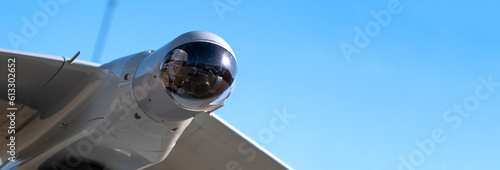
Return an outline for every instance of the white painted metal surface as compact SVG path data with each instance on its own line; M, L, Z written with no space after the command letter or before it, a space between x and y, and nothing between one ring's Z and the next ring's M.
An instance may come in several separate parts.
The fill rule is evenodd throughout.
M218 117L184 108L170 97L159 79L159 69L169 51L184 44L196 42L214 44L227 50L234 57L233 51L226 42L216 35L205 32L190 32L179 37L156 51L146 51L124 57L103 65L76 60L72 64L62 57L44 55L0 49L0 59L15 58L17 66L17 94L16 131L16 152L15 163L6 159L10 156L6 152L9 134L4 133L9 120L4 116L0 116L0 120L2 131L0 141L0 169L62 169L85 168L130 169L146 168L151 169L163 169L167 167L174 169L220 169L244 167L248 169L290 169L288 166L256 144ZM7 106L6 93L0 89L0 105ZM235 70L227 79L234 83ZM4 69L0 69L0 74L7 74ZM0 86L5 87L5 82L1 81ZM6 115L5 108L0 113ZM213 109L214 105L206 109ZM226 99L223 95L221 101Z

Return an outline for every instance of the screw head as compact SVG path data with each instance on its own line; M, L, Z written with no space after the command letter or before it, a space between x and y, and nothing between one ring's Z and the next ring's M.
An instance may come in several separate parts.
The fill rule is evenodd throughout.
M134 116L135 119L140 119L141 117L142 116L138 113L135 113Z

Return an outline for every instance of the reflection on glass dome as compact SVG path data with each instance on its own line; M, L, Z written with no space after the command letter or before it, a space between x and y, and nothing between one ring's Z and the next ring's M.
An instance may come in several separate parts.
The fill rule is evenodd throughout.
M229 95L233 87L236 74L236 61L234 56L224 48L214 44L205 42L194 42L179 46L167 54L161 68L162 83L171 98L179 105L189 110L200 111L205 111L222 103Z

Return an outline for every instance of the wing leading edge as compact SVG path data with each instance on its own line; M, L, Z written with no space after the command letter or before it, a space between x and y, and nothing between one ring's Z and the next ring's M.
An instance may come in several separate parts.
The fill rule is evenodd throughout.
M287 165L242 133L214 114L209 114L203 113L197 115L178 140L173 150L165 160L155 165L145 168L146 170L167 169L225 169L229 170L254 169L292 169Z

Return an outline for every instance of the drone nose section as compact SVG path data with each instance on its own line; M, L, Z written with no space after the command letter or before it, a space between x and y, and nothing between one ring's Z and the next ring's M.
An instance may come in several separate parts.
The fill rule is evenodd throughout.
M228 97L232 91L235 83L237 67L237 62L231 47L220 37L212 33L201 31L193 31L181 35L170 42L142 59L137 67L133 76L132 86L135 99L142 110L150 117L157 121L161 122L183 120L190 118L204 111L209 111L219 107Z

